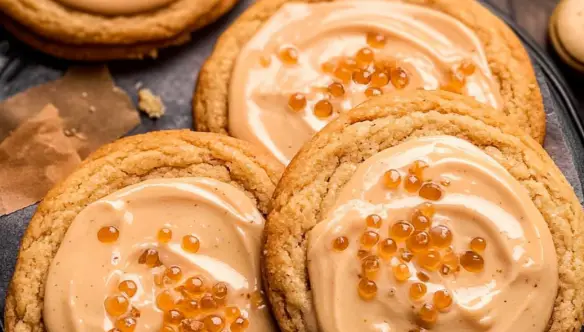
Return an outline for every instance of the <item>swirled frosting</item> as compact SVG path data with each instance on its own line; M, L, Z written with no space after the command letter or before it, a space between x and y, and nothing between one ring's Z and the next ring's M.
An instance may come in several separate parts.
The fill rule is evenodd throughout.
M364 161L341 191L330 213L310 231L307 252L308 270L316 314L321 331L328 332L357 331L420 331L424 328L433 331L545 331L553 308L558 282L556 255L550 232L542 216L521 184L491 157L470 143L454 137L438 136L414 139L380 152Z
M89 205L80 212L71 224L51 265L46 285L43 318L48 331L55 332L110 331L114 332L177 331L225 331L274 331L268 310L262 303L260 275L260 241L264 220L252 201L244 192L229 184L206 178L182 178L150 180L125 188Z
M236 61L229 87L229 130L232 135L263 146L286 165L303 144L340 112L349 110L369 97L399 89L444 89L468 95L497 108L502 107L498 84L491 73L482 44L475 32L451 16L427 7L391 1L338 1L323 3L286 3L265 23L241 51ZM340 85L331 87L332 82Z

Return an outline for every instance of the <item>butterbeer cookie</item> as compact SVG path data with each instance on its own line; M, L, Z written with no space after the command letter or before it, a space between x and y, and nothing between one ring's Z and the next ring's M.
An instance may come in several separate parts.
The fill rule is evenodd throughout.
M5 324L6 332L25 331L108 331L112 332L141 331L274 331L274 326L263 298L260 270L260 243L269 201L281 171L278 163L256 151L246 143L224 136L186 131L167 131L125 138L102 148L88 158L77 171L48 193L38 208L23 239L15 272L6 301Z
M310 137L337 116L371 97L399 90L446 90L470 96L497 109L501 110L539 142L544 141L545 119L540 93L528 55L515 35L504 23L475 1L435 0L384 1L380 0L352 1L308 1L262 0L247 10L220 38L213 53L202 69L193 103L197 130L226 133L262 146L286 164Z
M159 49L184 43L190 40L190 33L214 21L234 6L237 0L127 0L123 1L107 0L0 0L0 23L8 30L24 42L42 51L61 58L77 60L93 60L130 59L156 56Z
M560 57L569 65L575 69L584 72L584 43L581 42L584 37L584 0L562 0L554 11L549 24L549 33L552 43Z
M496 331L500 332L521 331L580 331L584 310L582 227L584 220L581 205L567 181L540 145L503 118L493 118L489 108L468 98L444 92L420 92L390 95L373 99L338 117L304 146L288 167L274 194L273 207L266 224L265 265L266 289L282 331Z

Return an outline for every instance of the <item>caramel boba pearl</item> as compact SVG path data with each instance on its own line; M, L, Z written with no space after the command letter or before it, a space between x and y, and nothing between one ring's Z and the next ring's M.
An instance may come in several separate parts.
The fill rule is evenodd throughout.
M279 51L278 56L281 61L285 64L292 65L297 63L298 61L298 51L293 47L282 47Z
M385 260L386 260L390 259L397 250L397 246L396 242L392 239L391 238L387 238L379 242L378 247L378 252L379 256Z
M484 267L484 261L482 257L478 254L473 251L466 251L460 258L460 265L466 270L473 273L477 273L482 271Z
M218 332L222 330L225 325L225 321L224 320L221 316L215 315L210 315L206 317L205 317L203 321L204 324L206 329L210 332Z
M140 264L144 264L151 268L157 267L162 265L162 262L160 261L158 252L156 249L150 248L151 249L146 249L141 255L139 258L138 263Z
M324 73L329 74L333 74L334 71L336 67L335 62L331 61L327 61L321 64L321 69Z
M383 93L381 89L374 87L368 87L365 91L365 95L370 98L373 97L382 95Z
M401 175L398 170L392 169L384 173L383 181L386 188L391 189L396 189L399 185L401 182Z
M440 311L445 311L451 306L453 301L452 296L451 296L449 291L445 289L437 291L436 291L433 296L433 302L435 307Z
M174 306L174 299L173 297L168 290L162 291L164 292L159 293L157 297L156 298L156 304L159 309L163 311L167 311L173 308Z
M425 273L421 271L418 271L416 275L420 281L424 282L428 282L430 279L430 277Z
M185 281L184 286L187 291L193 294L197 295L201 294L205 291L204 282L202 278L198 276L197 276L189 278Z
M445 253L442 261L444 265L450 268L450 270L456 271L459 267L460 262L459 261L459 257L451 250L447 249Z
M289 96L288 105L291 110L296 112L301 110L304 109L307 103L306 98L303 94L299 93L295 93Z
M348 248L349 244L349 241L347 237L343 236L339 237L338 237L333 240L333 244L332 246L335 251L343 251Z
M344 83L349 83L352 77L352 72L349 68L341 67L340 66L335 69L333 73L334 77Z
M363 275L369 279L376 279L378 271L379 271L380 267L380 262L378 257L374 255L370 255L362 260L362 269Z
M470 249L475 252L479 253L484 251L486 248L486 241L484 238L478 237L476 237L472 239L470 243Z
M373 214L366 217L366 221L367 227L375 228L379 229L382 225L382 219L379 215Z
M437 311L432 304L427 303L423 305L418 313L418 317L420 324L424 326L425 327L430 327L436 323L438 317L438 313Z
M313 111L314 115L315 115L320 118L326 118L330 116L333 112L333 107L331 103L327 100L320 100L314 105L314 109Z
M187 235L183 237L181 245L183 250L190 253L195 253L199 251L200 245L199 239L196 236L192 235Z
M247 319L243 317L239 317L235 319L235 320L231 325L230 327L232 332L239 332L243 331L248 328L250 324L248 319Z
M362 278L359 283L358 286L358 292L361 298L362 299L366 301L372 300L376 296L377 292L377 286L375 282L371 280L366 278Z
M391 70L391 74L390 75L393 86L397 89L402 89L406 87L409 83L409 77L406 71L400 67L396 67Z
M400 248L398 252L399 253L399 257L398 258L404 262L410 262L413 258L414 256L412 252L405 248Z
M429 166L425 161L421 160L417 160L412 163L408 169L408 172L413 175L421 179L423 178L423 173L425 169Z
M227 320L232 321L234 320L241 315L241 312L239 308L235 306L230 306L225 308L225 316Z
M453 239L452 233L449 228L443 225L439 225L431 228L430 231L431 245L438 248L444 248L449 247L452 242L452 237Z
M409 291L410 300L417 301L423 298L427 291L427 286L423 283L416 282L411 285Z
M175 309L167 310L164 314L164 322L169 324L172 325L178 325L184 318L184 317L183 313Z
M172 238L172 230L168 228L162 228L158 231L157 236L158 242L163 243L168 243Z
M404 186L405 190L411 193L417 192L420 188L422 185L422 180L415 175L410 174L405 177Z
M354 72L353 73L352 78L355 83L364 85L369 84L369 83L371 79L371 74L369 71L363 70L358 70Z
M121 282L118 286L118 290L129 298L133 297L136 294L137 290L137 286L135 282L131 280L126 280Z
M428 233L424 231L416 231L407 239L406 244L407 248L414 253L418 253L427 250L429 246L430 241L430 237Z
M109 296L104 302L104 306L106 311L109 315L113 317L117 317L122 315L126 313L129 307L129 302L127 298L123 296Z
M119 237L119 232L117 228L113 226L106 226L99 229L97 235L98 241L102 242L103 243L112 243L116 241Z
M413 233L414 229L413 225L407 222L403 221L399 221L392 225L391 229L391 233L390 235L397 241L403 241L406 239Z
M373 231L365 231L362 235L360 241L363 247L366 248L370 248L374 246L379 240L379 234Z
M132 317L125 317L127 318L120 319L116 321L115 326L119 331L124 332L132 332L135 330L136 326L136 319Z
M199 307L198 301L193 299L183 298L177 302L177 306L183 314L187 317L191 317L195 316L198 311Z
M165 270L164 275L166 279L167 280L171 282L177 282L181 280L182 276L182 270L177 266L171 266Z
M182 332L205 332L205 328L204 323L198 320L194 319L185 319L180 323L179 327L179 331Z
M468 60L464 60L460 65L458 68L458 71L462 74L466 76L470 76L474 74L476 70L476 66L470 61Z
M334 97L341 97L345 94L345 90L342 84L334 82L335 83L331 83L328 87L328 92Z
M226 301L228 293L228 285L222 282L219 282L214 285L212 289L213 295L214 300L219 304L224 304Z
M411 274L409 268L406 264L402 263L398 263L397 265L393 266L392 271L393 269L393 274L396 280L400 282L406 281L406 280L410 278Z
M366 36L366 40L368 45L374 48L382 48L385 46L387 39L385 35L384 34L369 32Z
M430 219L417 211L413 213L412 220L411 220L413 225L415 229L420 231L422 230L426 230L430 227L431 223Z
M433 201L436 201L442 198L443 192L439 185L429 182L427 182L422 185L419 191L419 196L425 199Z
M380 88L387 85L388 84L390 79L389 78L388 74L382 71L375 71L371 76L370 87Z
M358 64L361 65L367 65L374 61L374 52L369 48L362 48L356 53L355 58Z
M441 256L439 252L437 251L431 250L426 252L420 253L417 259L420 266L421 267L427 270L431 271L435 271L439 269L440 268L441 260Z
M215 310L219 307L217 303L214 299L212 295L208 294L207 294L202 297L201 298L199 302L200 309L206 312L210 312Z

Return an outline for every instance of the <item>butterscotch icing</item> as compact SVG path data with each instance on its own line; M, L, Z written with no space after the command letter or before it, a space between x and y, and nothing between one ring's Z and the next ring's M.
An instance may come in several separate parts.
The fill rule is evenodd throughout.
M502 106L498 85L489 68L482 44L474 32L451 16L427 7L390 1L336 1L328 3L286 3L269 19L239 53L231 79L229 95L229 130L232 135L262 145L286 165L303 144L330 121L337 113L349 110L369 97L399 89L444 89L468 95L497 108Z
M558 285L558 273L555 249L548 227L526 191L503 167L477 147L456 137L439 136L415 139L382 151L363 162L342 190L327 216L309 232L307 255L309 277L314 301L313 305L321 332L347 331L476 331L545 331L552 311Z
M75 9L82 11L111 16L122 15L130 15L150 11L168 5L177 0L58 0L58 2Z
M186 331L230 331L273 331L274 327L261 293L260 266L260 242L264 220L252 201L240 190L229 184L206 178L182 178L175 179L149 180L126 188L90 204L79 213L69 228L49 270L44 300L44 323L49 331L109 331L116 332L137 331Z

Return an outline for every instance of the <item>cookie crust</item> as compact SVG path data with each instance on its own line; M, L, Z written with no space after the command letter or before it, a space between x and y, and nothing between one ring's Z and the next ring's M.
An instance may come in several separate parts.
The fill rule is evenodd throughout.
M492 117L492 109L469 98L446 92L431 92L417 91L384 96L368 101L333 121L305 145L287 168L275 192L266 228L264 279L267 293L282 331L317 331L306 263L307 232L325 217L340 192L361 162L380 151L416 137L440 135L456 136L475 144L505 167L525 188L550 228L558 259L559 287L547 332L580 331L584 317L584 241L583 237L584 215L578 199L564 176L539 144L502 117Z
M5 28L25 43L44 52L60 58L73 60L100 61L119 59L140 59L148 56L155 57L159 49L182 44L189 41L191 32L214 22L233 7L239 0L179 0L167 7L143 14L120 17L99 16L70 9L50 0L0 0L0 22ZM41 21L38 16L37 10L43 12Z
M243 190L257 205L260 212L267 214L272 194L283 168L279 163L243 141L220 135L183 130L157 132L125 138L103 147L87 158L76 171L50 191L39 206L23 238L15 271L7 296L5 314L5 332L46 331L42 321L42 314L45 279L50 265L71 222L85 206L120 189L147 179L198 176L208 177L231 184Z
M504 112L509 115L538 142L542 144L545 134L545 115L540 91L528 56L520 41L506 24L477 2L473 0L401 0L405 2L431 7L454 17L476 32L484 47L490 68L500 87L500 92L504 102ZM196 130L207 131L228 134L228 102L230 78L238 55L244 46L270 17L284 4L291 0L261 0L245 11L219 39L211 56L202 67L193 100L193 110L196 121ZM305 2L319 2L327 0L301 0Z

